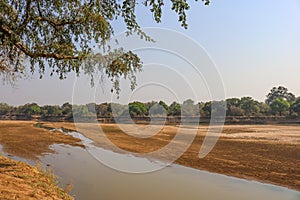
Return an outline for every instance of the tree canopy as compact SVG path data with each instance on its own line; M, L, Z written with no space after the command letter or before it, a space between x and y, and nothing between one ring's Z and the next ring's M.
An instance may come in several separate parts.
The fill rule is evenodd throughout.
M267 95L266 103L270 105L270 104L278 98L280 98L284 99L289 102L291 102L295 100L295 95L290 92L289 92L287 88L283 86L279 86L277 87L273 87L269 93Z
M290 107L290 105L285 99L281 98L276 98L270 105L271 108L273 112L276 112L274 113L278 112L281 117L282 113L283 112L289 109Z
M36 103L28 103L24 105L16 106L12 106L5 103L0 103L0 117L6 118L23 117L30 119L33 117L39 117L43 119L54 118L61 118L65 120L71 120L75 117L89 117L96 116L99 118L109 118L118 117L122 118L135 117L197 117L209 117L213 114L220 117L223 113L222 112L226 101L227 107L227 111L226 115L234 117L245 116L251 117L254 116L275 116L278 114L283 117L296 117L300 116L300 97L298 97L291 104L282 98L277 98L269 105L263 102L260 102L248 96L249 97L233 98L229 98L225 100L217 101L200 102L196 103L190 99L185 100L182 103L174 102L168 105L163 101L137 102L139 101L132 102L126 105L115 103L107 103L107 102L99 104L94 103L90 103L83 105L73 105L69 103L65 103L61 106L55 105L48 105L40 106Z
M0 75L14 78L24 76L22 75L28 67L31 72L38 71L42 79L46 68L50 68L50 75L57 74L60 79L64 79L70 71L78 74L82 71L91 76L92 85L95 73L99 71L107 75L114 84L113 87L118 93L119 89L119 79L122 77L130 79L132 88L135 86L135 73L141 70L142 63L138 56L130 50L126 52L121 49L110 49L108 42L114 34L114 30L111 24L114 20L123 19L127 29L128 34L136 33L148 41L152 40L147 34L143 32L137 21L136 10L137 5L142 5L149 8L149 14L152 14L155 22L161 22L162 12L164 5L164 0L145 0L141 1L129 0L55 0L51 1L43 0L0 0ZM190 8L187 0L170 0L171 8L178 16L178 20L183 28L187 28L187 24L186 11ZM92 49L96 46L104 51L102 53L94 54ZM206 6L209 4L209 0L202 0Z

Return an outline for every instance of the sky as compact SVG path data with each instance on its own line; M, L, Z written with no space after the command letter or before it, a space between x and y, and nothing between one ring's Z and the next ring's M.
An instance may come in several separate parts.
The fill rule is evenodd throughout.
M136 100L142 101L163 100L169 103L175 100L181 102L185 99L191 98L196 101L204 101L234 97L250 96L260 101L264 101L266 95L272 87L282 85L286 87L297 96L300 96L300 36L300 0L290 0L282 1L276 0L228 1L212 0L210 6L205 6L200 2L190 1L191 8L187 13L188 30L186 30L180 26L176 16L167 3L163 11L162 23L158 24L154 22L152 14L142 7L138 5L137 18L141 26L156 42L150 44L133 36L126 39L123 33L125 29L124 24L120 21L113 22L116 37L125 48L132 49L140 56L144 64L143 72L137 74L137 90L131 91L128 81L121 81L121 92L118 100L115 94L110 93L110 82L106 79L91 89L88 77L82 76L78 78L71 73L66 80L60 81L57 76L50 77L47 73L43 79L39 79L37 74L27 80L19 80L14 87L10 85L0 85L1 96L0 101L13 105L19 105L31 102L35 102L41 105L50 104L62 104L66 102L80 103L113 101L123 103Z

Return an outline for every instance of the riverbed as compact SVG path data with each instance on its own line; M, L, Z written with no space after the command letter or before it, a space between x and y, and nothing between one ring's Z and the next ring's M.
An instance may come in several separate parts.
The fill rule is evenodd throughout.
M101 199L108 200L115 200L119 199L126 200L142 199L149 200L157 199L172 200L187 199L191 200L196 199L218 199L233 200L237 199L250 200L256 199L289 200L298 200L300 197L300 192L282 187L269 184L265 184L254 181L245 180L199 170L174 164L160 170L149 173L136 174L120 172L102 164L95 156L90 154L91 150L100 154L108 155L123 163L136 161L137 163L149 165L161 165L161 162L155 162L145 159L117 153L94 146L92 142L79 133L71 132L73 136L78 136L85 139L85 144L88 144L87 149L75 146L60 144L51 145L51 148L57 153L48 153L40 157L40 160L46 168L47 164L59 178L60 186L65 187L70 184L74 187L70 192L75 198L81 200L97 200ZM26 161L32 163L30 160L22 159L22 161Z

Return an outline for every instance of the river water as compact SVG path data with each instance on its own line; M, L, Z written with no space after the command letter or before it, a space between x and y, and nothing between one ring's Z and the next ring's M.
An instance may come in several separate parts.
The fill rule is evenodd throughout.
M154 172L142 174L131 174L118 171L110 168L102 164L96 159L86 150L79 147L74 147L66 145L53 145L52 148L58 153L52 154L48 154L40 157L41 161L44 165L50 164L50 167L59 178L61 187L65 187L67 184L71 184L73 188L70 193L77 199L82 200L152 200L156 199L163 200L201 200L213 200L217 199L228 200L252 200L261 199L284 200L300 200L300 192L268 184L264 184L254 181L250 181L193 169L174 164L161 170ZM154 163L145 159L133 157L128 155L119 154L94 146L90 142L87 148L93 148L98 153L102 153L110 156L120 162L126 162L135 160L138 163L145 163L159 165L159 163ZM77 133L70 133L76 136ZM80 135L81 140L84 136Z

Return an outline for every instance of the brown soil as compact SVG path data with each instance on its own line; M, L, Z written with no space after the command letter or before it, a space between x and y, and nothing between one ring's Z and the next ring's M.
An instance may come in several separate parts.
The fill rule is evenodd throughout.
M294 125L285 126L277 125L226 125L221 136L213 150L204 158L200 159L198 155L200 148L207 131L208 126L190 127L184 127L185 134L194 129L198 129L197 135L192 144L188 149L176 162L177 164L217 173L279 185L294 189L300 191L300 126ZM133 137L126 134L121 131L116 124L102 124L101 127L105 134L99 134L99 128L90 124L83 124L77 124L77 130L94 141L96 145L117 151L119 151L103 140L105 136L113 143L120 148L132 152L141 152L145 153L157 150L169 143L169 141L173 139L177 132L178 128L174 126L166 126L157 134L150 138L145 139ZM63 123L45 123L46 126L59 128L64 127L75 131L76 129L73 123ZM172 152L167 155L158 155L158 159L167 159Z
M39 170L35 167L30 166L24 163L13 161L0 155L0 200L22 199L26 200L29 199L36 200L45 199L51 199L55 200L62 199L73 199L63 190L58 187L56 183L56 179L51 172ZM6 153L28 159L34 160L38 160L38 157L44 154L54 152L50 149L50 145L58 143L84 147L82 144L78 143L80 140L71 136L62 133L58 131L51 131L35 127L36 122L22 121L0 121L0 143L3 147L3 149Z
M0 155L0 199L3 200L21 199L26 200L39 200L43 199L48 200L69 200L74 199L64 191L58 187L55 182L55 178L52 173L46 172L42 172L35 167L30 166L24 163L20 162L13 161Z
M4 151L9 154L20 157L33 160L38 160L38 156L42 155L46 153L53 153L53 149L50 149L50 145L57 144L66 144L74 146L78 146L85 147L78 142L82 141L69 135L66 135L58 131L52 131L36 127L33 125L37 122L29 121L0 121L0 143L3 147Z

